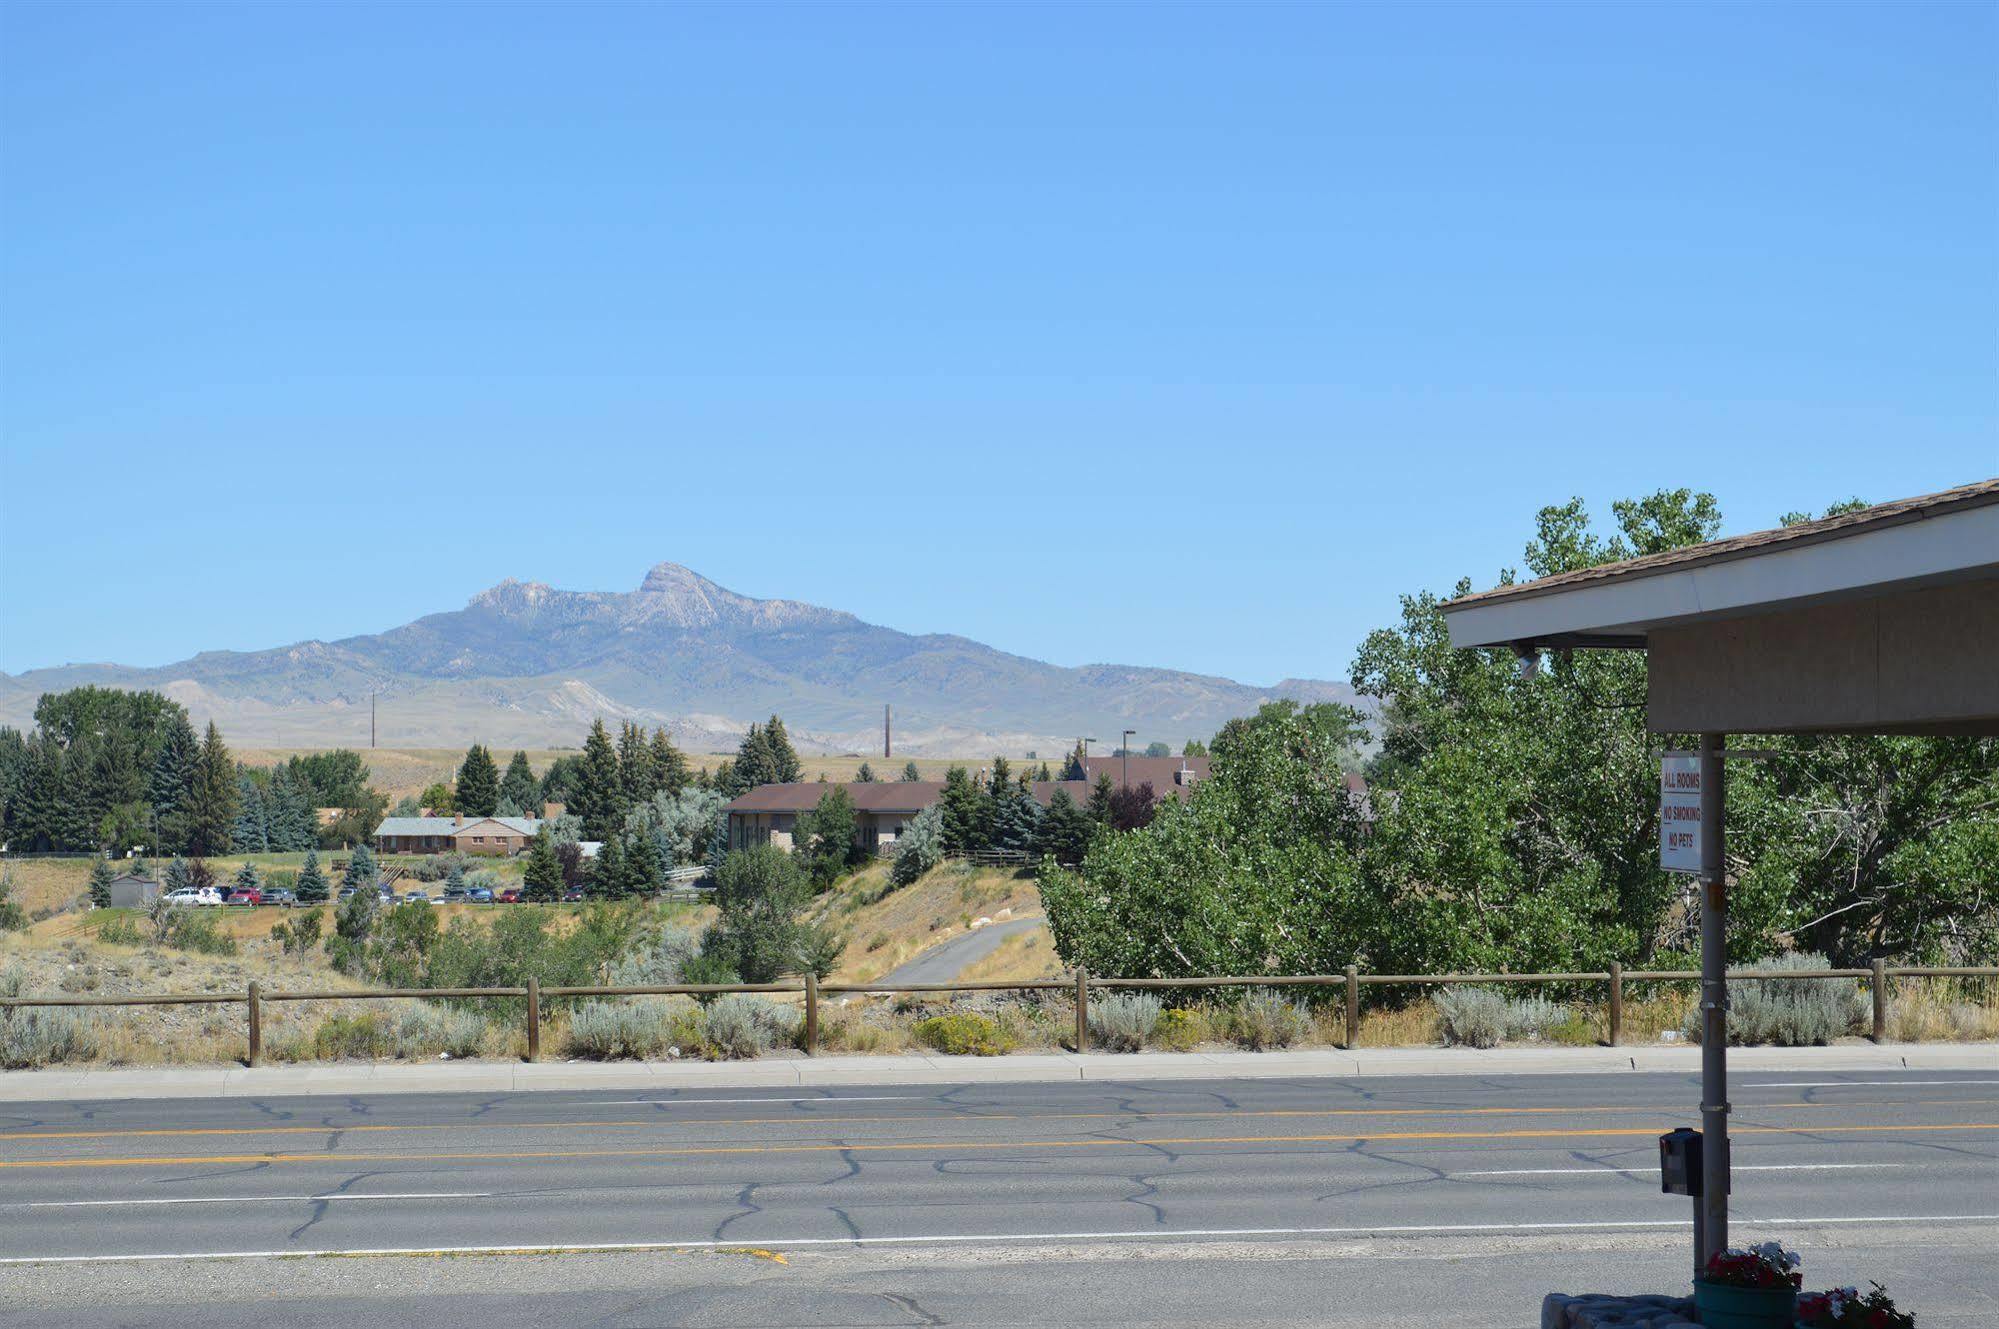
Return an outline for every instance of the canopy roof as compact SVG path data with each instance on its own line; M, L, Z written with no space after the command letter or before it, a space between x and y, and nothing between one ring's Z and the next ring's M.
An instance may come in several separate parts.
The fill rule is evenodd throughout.
M1833 732L1999 735L1999 478L1787 528L1734 537L1458 598L1443 607L1454 647L1611 647L1649 651L1648 726L1660 732Z

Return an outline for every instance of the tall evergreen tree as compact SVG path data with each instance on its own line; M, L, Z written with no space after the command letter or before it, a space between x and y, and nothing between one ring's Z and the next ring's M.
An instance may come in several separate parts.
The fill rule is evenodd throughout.
M456 800L458 809L468 816L489 817L496 813L499 796L499 773L488 749L482 744L474 743L468 750L457 775Z
M728 782L722 791L732 798L745 791L774 781L776 767L763 724L752 722L740 744L734 762L726 764Z
M551 833L545 824L538 832L531 843L523 873L523 900L539 903L553 902L558 899L564 884L563 870Z
M603 841L591 866L586 890L589 895L600 898L615 898L625 890L627 873L622 834L613 833Z
M1102 828L1112 825L1115 788L1109 774L1100 774L1091 792L1088 810L1091 821Z
M329 882L320 866L316 849L309 847L295 889L296 898L300 904L313 905L325 902L330 896Z
M901 776L901 781L913 783L921 781L921 772L913 760L905 763Z
M343 885L362 891L375 892L379 887L379 870L374 854L368 845L364 842L356 845L350 855L343 877Z
M238 813L232 834L232 840L236 851L246 853L261 853L269 851L269 841L266 806L262 788L247 768L239 766L237 776L239 803Z
M651 742L651 749L657 789L677 797L689 782L688 760L672 741L666 729L662 727L654 731Z
M177 855L166 867L162 881L163 892L169 894L188 888L192 880L191 871L186 859Z
M864 760L856 773L855 783L876 783L876 775L870 763Z
M513 755L501 780L499 790L499 797L510 801L526 815L540 816L540 783L533 774L524 751L517 750Z
M947 772L940 800L943 818L943 845L947 855L985 847L979 838L981 795L965 767L953 765Z
M1066 868L1080 864L1096 829L1087 812L1077 805L1065 789L1056 789L1039 823L1035 847L1040 855L1051 858Z
M1066 782L1087 780L1086 749L1080 739L1067 757L1060 778Z
M93 907L104 908L111 906L110 885L115 876L109 862L102 858L95 860L89 879L88 888Z
M160 844L153 847L155 853L184 851L187 846L187 814L193 798L200 744L184 710L176 708L163 718L157 751L149 775L147 795Z
M630 721L624 721L621 726L617 748L621 813L649 802L657 788L657 780L652 761L652 751L643 728Z
M203 857L229 852L237 810L238 794L234 762L222 740L217 726L210 721L197 760L194 786L188 810L188 850L196 856Z
M765 727L765 734L773 765L773 782L780 783L798 782L802 777L802 764L788 737L784 723L780 717L773 713Z
M260 891L260 879L255 865L246 860L240 867L232 882L232 891Z
M581 818L584 839L608 842L622 825L623 817L621 781L616 751L600 716L593 724L576 771L566 811Z
M309 791L294 772L284 765L273 769L263 793L265 808L265 822L268 846L272 852L301 852L317 844L317 819Z

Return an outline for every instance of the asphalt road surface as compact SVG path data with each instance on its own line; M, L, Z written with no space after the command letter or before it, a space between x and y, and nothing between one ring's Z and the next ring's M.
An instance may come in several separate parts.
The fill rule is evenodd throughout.
M964 969L994 953L1008 937L1031 931L1046 922L1039 916L1000 921L944 942L911 959L877 981L885 984L904 983L946 983L954 981Z
M1689 1267L1689 1200L1658 1194L1655 1136L1690 1119L1696 1091L1689 1077L1622 1074L841 1088L655 1094L387 1095L348 1099L198 1100L0 1106L0 1326L504 1326L985 1325L1533 1325L1546 1290L1683 1290ZM1882 1279L1933 1329L1999 1325L1999 1076L1914 1072L1736 1077L1737 1237L1782 1239L1805 1252L1808 1286Z

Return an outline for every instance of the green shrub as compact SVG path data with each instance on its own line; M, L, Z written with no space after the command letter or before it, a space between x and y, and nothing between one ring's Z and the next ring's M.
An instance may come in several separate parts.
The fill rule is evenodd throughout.
M280 943L283 954L302 954L317 948L323 932L324 914L319 908L300 911L290 921L280 921L273 926L270 933L271 939Z
M387 1020L379 1013L367 1012L353 1015L333 1015L324 1020L315 1031L310 1046L314 1059L327 1060L352 1058L373 1059L389 1054L394 1044Z
M1256 1051L1287 1047L1305 1038L1314 1028L1310 1014L1302 1004L1286 999L1274 991L1256 990L1232 1013L1232 1030L1235 1040Z
M1507 1035L1509 1010L1505 997L1489 989L1451 984L1438 990L1433 999L1439 1015L1444 1041L1449 1044L1485 1049L1496 1047Z
M712 1002L705 1010L704 1029L707 1041L718 1054L730 1058L752 1058L777 1045L790 1042L796 1037L801 1017L795 1009L782 1006L754 994L727 994Z
M703 1039L699 1008L683 997L633 999L627 1002L593 1001L581 1003L572 1014L565 1046L570 1055L602 1060L623 1059L648 1059L666 1055L675 1047L684 1053L700 1052Z
M25 1069L65 1062L90 1060L98 1050L98 1030L94 1019L71 1008L49 1007L0 1007L0 1069ZM17 997L23 992L24 974L12 969L0 974L0 997Z
M442 1053L454 1058L474 1057L482 1051L487 1027L487 1020L478 1011L418 1004L406 1008L398 1017L394 1033L394 1054L403 1058L428 1058Z
M1137 1052L1152 1035L1162 1016L1162 1002L1156 997L1144 992L1114 992L1092 1000L1088 1009L1088 1030L1099 1045L1112 1052Z
M1835 1038L1856 1032L1866 1015L1867 1002L1852 979L1738 981L1730 977L1728 1031L1731 1043L1789 1046L1823 1045ZM1754 962L1746 968L1783 972L1829 968L1826 957L1813 953L1796 953ZM1698 1007L1690 1013L1686 1033L1691 1040L1700 1037Z
M1202 1012L1188 1008L1171 1008L1162 1012L1151 1035L1156 1043L1172 1051L1189 1051L1212 1036L1211 1023Z
M235 955L238 949L236 940L220 933L214 913L197 908L176 907L167 911L160 929L163 944L182 950L221 956Z
M138 946L146 944L146 936L129 913L122 910L106 912L95 928L98 942L113 945Z
M960 1012L931 1017L918 1023L913 1031L918 1042L948 1055L973 1055L986 1056L1003 1055L1017 1045L1015 1038L992 1019L976 1013Z

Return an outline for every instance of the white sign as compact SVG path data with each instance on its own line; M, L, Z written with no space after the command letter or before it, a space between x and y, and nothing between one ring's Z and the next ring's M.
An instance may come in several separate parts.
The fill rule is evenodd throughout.
M1702 797L1700 759L1696 754L1670 753L1662 756L1660 795L1660 863L1663 870L1698 874L1701 869L1701 815Z

